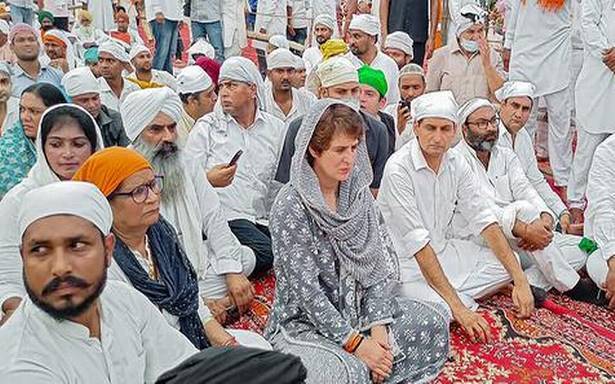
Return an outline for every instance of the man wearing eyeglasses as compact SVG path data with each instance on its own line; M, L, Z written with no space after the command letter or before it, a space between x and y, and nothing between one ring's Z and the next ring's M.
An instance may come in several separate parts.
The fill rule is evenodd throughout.
M581 239L575 236L554 233L554 216L527 178L519 160L513 150L498 145L500 121L494 106L487 99L474 98L463 105L459 111L463 139L454 150L466 159L478 180L481 194L488 202L511 246L519 254L523 265L532 265L524 271L540 306L546 290L553 288L565 293L573 299L594 302L598 292L597 286L588 279L581 279L576 271L584 266L587 256L578 246ZM469 223L457 213L453 218L452 232L454 237L466 238L474 240L474 236L468 231ZM555 241L555 236L562 237Z

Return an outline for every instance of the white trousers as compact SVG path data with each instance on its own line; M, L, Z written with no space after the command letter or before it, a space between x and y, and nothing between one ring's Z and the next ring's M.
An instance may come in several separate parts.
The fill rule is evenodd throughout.
M199 280L199 286L202 297L206 299L220 299L227 295L228 291L225 275L218 275L210 265L207 270L204 277ZM254 269L256 261L254 253L252 250L245 246L241 246L241 255L242 273L246 276L250 276Z
M568 201L571 208L585 209L585 195L588 181L588 177L596 147L611 135L606 133L593 134L586 131L583 126L577 125L577 145L574 157L570 181L567 192Z
M454 239L448 241L448 246L437 257L445 274L461 300L470 309L475 310L479 307L475 300L494 292L513 280L500 261L490 249L470 241ZM447 309L449 318L453 318L448 305L443 299L427 282L421 275L417 278L421 271L415 258L409 263L402 264L402 295L412 299L438 303ZM453 257L452 252L460 252L463 258L467 258L467 262L461 264L448 262Z
M546 106L548 117L548 154L556 186L567 186L571 170L572 160L572 133L570 128L571 118L571 110L570 91L566 88L557 92L542 96ZM533 139L537 128L538 102L535 102L528 122L525 128Z
M600 249L598 249L589 256L587 260L586 269L591 279L600 287L606 282L606 278L608 273L608 266L607 262L602 253Z

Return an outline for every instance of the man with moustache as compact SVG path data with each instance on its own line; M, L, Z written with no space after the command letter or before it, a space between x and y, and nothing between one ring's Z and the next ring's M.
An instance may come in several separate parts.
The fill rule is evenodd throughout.
M321 14L316 16L313 23L313 32L314 38L317 44L316 46L312 46L306 49L303 54L303 59L305 63L306 71L308 73L319 63L323 60L322 52L320 50L320 46L329 41L332 37L336 28L336 20L331 16L327 14Z
M141 44L135 44L130 51L129 55L130 61L135 71L125 77L127 80L137 85L142 89L161 87L166 86L177 92L177 80L173 75L165 71L158 70L153 68L153 57L149 48Z
M182 115L183 107L180 98L170 88L155 88L131 93L122 105L121 111L128 136L132 142L132 147L143 155L151 164L157 173L164 175L164 189L161 195L161 213L175 228L190 260L198 275L201 295L208 303L217 319L224 324L227 308L236 307L241 314L245 313L254 297L254 291L247 277L253 272L256 261L254 253L250 248L241 245L231 231L221 208L217 194L206 178L200 165L186 159L177 144L178 137L177 124ZM225 331L220 328L215 334Z

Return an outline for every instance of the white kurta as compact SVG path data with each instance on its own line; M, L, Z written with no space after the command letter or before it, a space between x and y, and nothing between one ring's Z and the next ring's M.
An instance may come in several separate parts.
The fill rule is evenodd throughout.
M302 57L304 61L307 75L321 62L323 57L319 47L313 46L306 49L303 53Z
M415 138L392 155L386 164L378 196L378 202L400 261L403 285L413 289L404 289L404 295L430 300L441 300L426 283L415 257L416 253L428 245L433 249L451 285L457 290L463 302L475 309L476 303L472 300L510 280L509 275L490 249L479 245L474 242L450 237L450 225L456 210L466 218L473 234L479 236L485 228L498 221L479 191L478 182L464 158L449 150L445 155L437 174L430 169Z
M106 32L115 26L114 19L113 5L112 0L88 0L88 9L91 13L93 17L93 24L96 28Z
M205 171L210 171L215 165L228 164L238 150L243 150L233 182L230 186L216 189L227 220L244 219L254 222L267 219L270 206L275 196L271 195L274 182L274 178L286 131L285 125L282 121L263 111L257 111L253 125L246 129L240 126L235 119L220 110L216 110L198 120L190 134L185 148L187 159L196 161Z
M537 0L528 0L524 1L513 1L506 33L505 47L511 48L509 79L527 81L533 83L536 87L535 96L544 96L567 88L570 82L571 42L572 17L571 12L571 0L566 0L563 9L556 12L545 11L538 5Z
M265 109L268 113L281 120L288 126L295 119L307 113L310 108L317 100L313 94L303 89L292 89L292 108L286 116L279 106L275 101L273 95L273 91L271 87L269 87L266 92Z
M612 113L615 106L615 73L608 68L602 61L602 52L609 48L615 47L615 6L612 0L584 0L582 7L583 12L581 22L582 32L585 48L583 65L576 84L576 117L583 129L591 134L608 133L615 133L615 121L612 117Z
M124 99L132 92L140 90L140 87L133 83L123 78L123 88L119 98L117 96L110 87L107 82L102 76L98 80L100 88L100 96L102 104L108 107L108 108L119 112L119 108Z
M373 68L382 70L384 73L387 81L388 89L386 96L388 106L389 105L398 103L400 99L398 85L399 73L399 69L395 61L381 51L378 51L377 55L371 63L365 63L360 59L354 55L350 54L349 56L357 69L366 64Z
M145 297L129 286L115 281L109 281L99 299L101 339L90 337L88 328L70 321L57 321L37 307L27 298L0 331L0 377L5 381L18 384L68 383L117 384L130 382L139 383L154 383L159 376L196 353L197 349L180 333L168 325L159 311Z
M286 36L287 26L287 10L288 0L258 0L257 13L255 23L255 31L260 31L260 29L264 29L269 37L273 35L281 35Z
M238 55L242 53L239 51L247 46L247 40L244 10L244 0L226 0L222 2L222 12L223 38L225 50L225 57L229 58L229 53Z

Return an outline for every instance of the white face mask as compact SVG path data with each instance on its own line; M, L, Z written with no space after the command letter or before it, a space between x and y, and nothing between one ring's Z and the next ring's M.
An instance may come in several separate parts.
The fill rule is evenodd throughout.
M468 52L473 53L478 52L479 48L478 42L471 40L460 38L460 44L462 48Z

